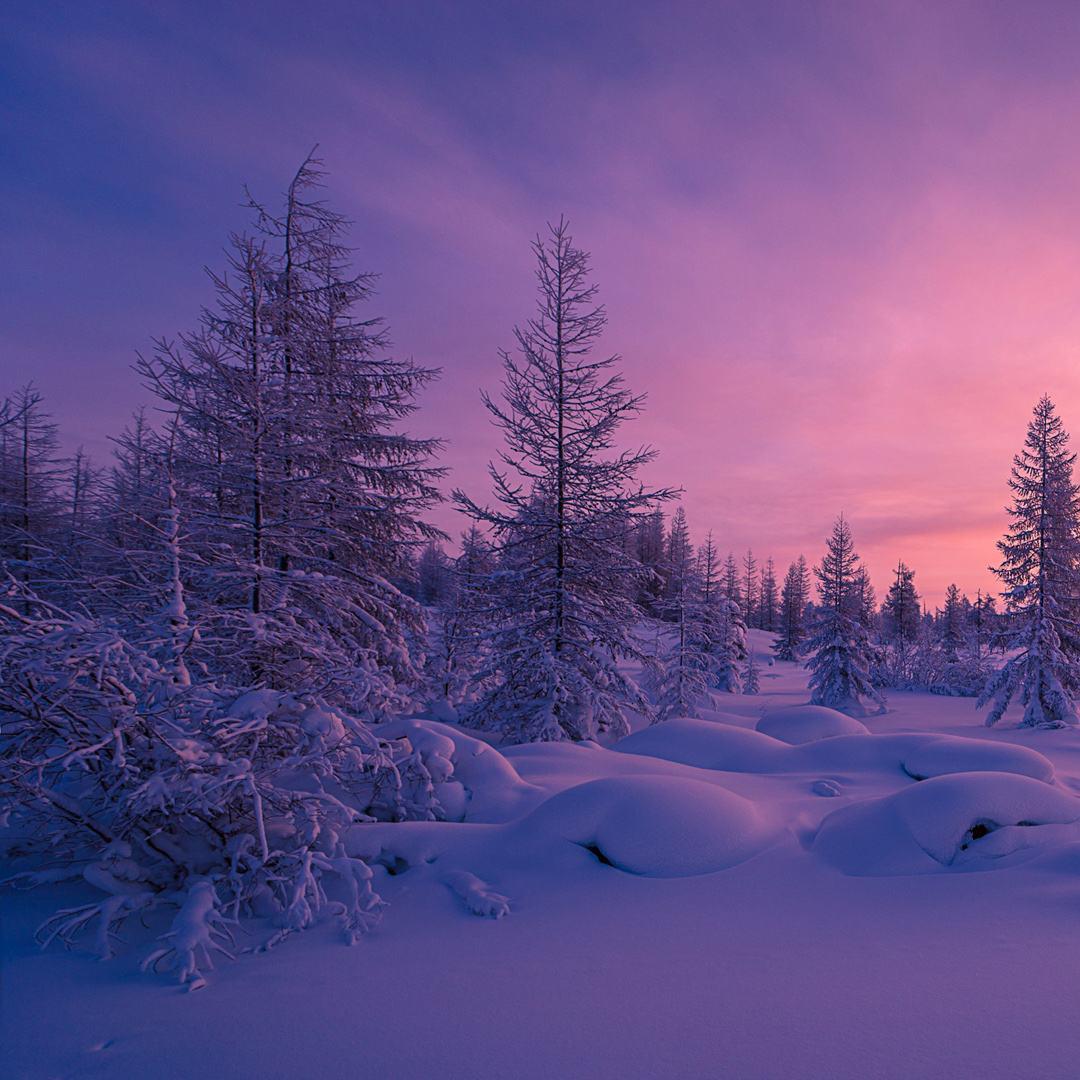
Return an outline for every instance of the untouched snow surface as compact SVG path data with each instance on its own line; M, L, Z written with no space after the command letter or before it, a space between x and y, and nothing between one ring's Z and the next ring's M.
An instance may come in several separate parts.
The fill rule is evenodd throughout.
M984 729L969 699L892 694L888 712L854 728L799 705L807 700L805 671L781 662L763 671L758 697L717 695L717 709L635 733L616 746L548 744L498 750L451 726L410 721L388 726L387 736L410 738L429 764L452 821L359 826L346 838L351 851L376 859L376 887L389 903L382 924L355 948L344 947L330 925L296 936L269 954L223 962L197 994L138 971L138 961L160 926L135 933L112 963L33 946L32 930L51 910L86 899L88 887L58 886L29 894L1 892L0 1074L7 1078L371 1077L395 1080L686 1077L964 1078L1075 1077L1080 1069L1080 737L1075 733Z

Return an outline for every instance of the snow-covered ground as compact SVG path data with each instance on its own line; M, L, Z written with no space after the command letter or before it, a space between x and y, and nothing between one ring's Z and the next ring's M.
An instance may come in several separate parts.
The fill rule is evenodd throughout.
M1080 738L1076 733L984 728L971 700L895 693L886 714L855 723L818 711L776 712L806 702L806 672L787 663L763 668L760 696L723 696L719 711L637 732L615 747L545 743L498 752L458 735L452 754L464 822L359 826L349 840L354 853L378 854L397 871L377 870L377 888L390 904L381 925L355 948L344 947L330 924L291 939L268 954L220 964L208 987L193 994L137 968L147 942L135 940L111 963L33 946L32 931L46 914L84 895L70 887L3 894L0 1071L5 1077L265 1077L507 1078L630 1077L1076 1077L1080 1070ZM429 741L447 733L428 724Z

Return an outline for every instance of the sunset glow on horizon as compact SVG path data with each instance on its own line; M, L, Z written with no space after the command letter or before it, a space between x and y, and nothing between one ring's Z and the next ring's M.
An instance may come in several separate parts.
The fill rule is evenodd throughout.
M782 569L801 552L816 563L833 518L844 512L881 599L900 558L932 607L953 580L968 594L999 588L989 571L1006 518L1008 472L1036 399L1048 392L1069 429L1080 438L1080 17L1069 4L856 5L676 6L666 20L633 4L547 5L542 23L526 11L476 5L360 11L341 3L316 21L274 3L249 31L230 12L179 2L109 14L60 4L26 17L27 33L4 42L7 94L22 106L9 121L4 197L10 245L24 261L2 296L5 388L36 381L71 448L82 443L102 462L131 410L148 399L129 369L136 351L190 327L211 293L201 266L219 267L227 233L246 227L242 188L274 198L314 143L329 169L329 199L351 217L358 265L382 274L371 311L388 319L395 350L444 371L410 424L417 433L446 438L450 487L487 495L486 464L499 448L478 393L499 388L499 357L534 305L530 238L563 213L592 262L609 319L605 348L622 356L628 386L649 396L644 414L624 434L659 450L645 480L681 487L695 541L711 529L722 552L753 550ZM433 518L454 535L467 523L446 503Z

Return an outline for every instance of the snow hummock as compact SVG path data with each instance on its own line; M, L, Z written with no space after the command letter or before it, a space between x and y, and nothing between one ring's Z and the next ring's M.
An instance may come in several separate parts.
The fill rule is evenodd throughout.
M933 872L979 855L983 848L996 858L1038 840L1015 837L1015 830L1037 833L1039 826L1073 824L1080 821L1080 800L1046 783L1023 776L991 772L977 772L936 777L882 798L858 802L837 810L824 819L813 843L813 852L847 874L857 876L890 876ZM1005 828L1014 830L1012 845L1002 846L999 840L986 844L984 839Z
M724 788L694 780L668 777L624 777L592 781L553 796L519 824L518 831L522 841L559 838L587 849L601 862L630 873L658 877L676 877L706 874L732 867L763 851L778 835L767 815L750 801Z
M788 744L797 745L841 735L868 734L868 729L861 721L836 710L823 706L803 705L767 711L756 724L756 730Z
M653 726L620 741L613 749L626 753L643 755L702 768L730 772L768 774L809 772L824 773L845 771L901 773L915 780L948 773L986 771L1009 772L1045 781L1053 780L1054 768L1046 757L1033 749L1008 743L996 743L983 739L916 732L874 735L836 735L793 746L763 732L712 721L680 719Z
M406 738L422 758L432 777L436 793L448 821L493 822L507 821L519 816L543 798L543 792L522 780L506 757L490 745L458 728L440 722L416 720L396 720L380 725L375 729L379 736L389 740Z

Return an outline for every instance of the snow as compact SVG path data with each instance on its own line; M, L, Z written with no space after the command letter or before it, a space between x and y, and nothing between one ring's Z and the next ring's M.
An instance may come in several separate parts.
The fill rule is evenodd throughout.
M710 873L734 866L761 852L778 836L766 813L751 801L721 787L689 779L673 777L629 777L598 780L576 786L552 797L524 820L515 831L524 841L556 838L585 848L599 861L629 873L659 877L676 877Z
M1073 1077L1080 1057L1080 1030L1068 1020L1080 958L1080 741L1074 732L1018 729L1019 711L986 730L971 700L894 691L886 714L865 719L867 731L786 742L754 727L770 716L805 732L806 672L782 660L763 672L760 696L717 695L717 708L643 729L612 745L559 743L497 748L452 725L409 720L381 726L381 738L410 740L440 793L457 792L452 820L357 824L344 836L346 853L370 857L375 891L388 902L381 923L350 950L329 918L260 957L243 952L262 939L240 928L198 993L184 993L171 974L140 973L139 960L160 941L183 967L186 950L212 946L198 892L176 926L170 911L130 922L109 963L92 963L91 948L38 950L33 929L58 907L75 907L101 894L80 880L0 893L4 993L0 1013L4 1078L248 1077L541 1078L749 1077L956 1078Z
M867 734L869 730L860 721L836 710L823 706L805 705L794 707L770 710L763 715L756 725L756 730L786 743L796 745L841 735Z
M844 872L853 875L902 875L937 871L988 853L993 860L1007 853L996 834L999 829L1012 829L1013 850L1022 845L1014 831L1026 828L1034 838L1041 826L1076 823L1080 817L1080 800L1049 785L1023 776L989 772L942 775L888 796L840 808L824 820L813 844L813 851ZM1079 829L1070 838L1080 839Z

